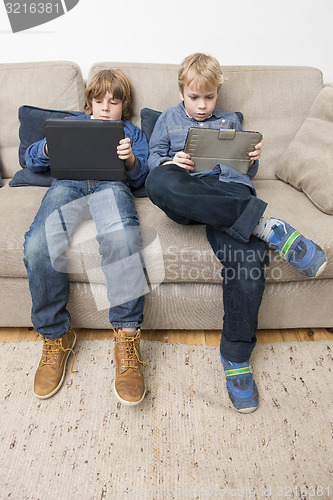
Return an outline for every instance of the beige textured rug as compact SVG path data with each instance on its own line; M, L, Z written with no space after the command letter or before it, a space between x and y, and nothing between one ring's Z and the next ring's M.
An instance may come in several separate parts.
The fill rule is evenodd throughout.
M259 410L245 416L232 409L225 388L225 381L217 347L193 346L143 341L142 356L149 364L144 372L149 392L142 405L134 408L123 407L115 401L111 388L114 371L112 340L78 342L76 349L78 373L72 374L69 369L63 388L52 399L41 401L32 395L33 376L41 353L41 342L0 343L2 366L0 387L1 409L0 461L0 498L15 500L83 500L139 498L163 499L240 498L333 498L332 419L332 366L333 343L326 341L295 343L258 344L252 359L252 363L261 397Z

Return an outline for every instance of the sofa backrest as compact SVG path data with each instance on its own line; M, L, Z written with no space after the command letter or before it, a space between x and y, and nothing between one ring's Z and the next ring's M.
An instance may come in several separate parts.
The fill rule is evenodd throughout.
M0 113L1 117L0 126L0 159L3 178L11 178L19 168L18 156L19 138L19 129L18 110L21 105L28 105L51 109L76 110L83 110L84 104L84 82L80 68L73 62L37 62L35 63L24 63L0 64Z
M274 179L277 160L289 144L306 117L315 98L323 86L321 72L315 68L301 67L245 66L227 66L222 69L227 79L220 92L218 106L226 110L242 112L244 116L243 129L248 130L256 130L263 133L265 142L264 151L257 179ZM74 110L83 110L84 102L84 82L80 68L74 62L47 62L0 64L0 111L1 115L0 128L0 159L3 178L11 178L20 167L18 161L19 131L18 109L22 105L28 105L51 109ZM121 68L128 76L134 89L135 101L133 123L140 125L140 109L147 107L161 111L178 103L180 99L177 84L178 65L135 63L103 62L94 64L89 71L88 80L99 70L107 68Z
M230 111L240 111L244 114L243 129L263 132L265 144L259 171L255 179L274 179L277 160L287 147L306 117L313 102L323 85L322 74L318 69L305 67L243 66L227 66L222 69L227 80L222 87L218 101L218 107ZM132 84L135 95L135 104L132 122L140 126L140 108L147 107L160 111L177 104L180 100L177 83L177 77L178 65L103 62L92 65L88 77L88 82L94 74L103 69L114 68L120 68L126 73Z

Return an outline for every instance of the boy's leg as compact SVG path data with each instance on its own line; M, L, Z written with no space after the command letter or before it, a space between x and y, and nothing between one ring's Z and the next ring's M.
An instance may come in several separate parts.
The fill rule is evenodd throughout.
M66 308L69 290L68 285L68 276L66 270L67 260L65 254L74 232L81 220L85 202L82 194L76 187L74 183L63 181L59 184L56 180L47 192L32 224L25 236L24 251L24 263L27 269L30 291L32 299L32 321L35 329L42 335L50 339L59 339L70 328L70 316Z
M321 248L311 240L306 238L287 223L278 219L266 218L262 216L267 204L261 200L251 195L249 188L245 186L235 190L235 183L219 182L214 183L214 178L218 180L218 174L200 178L189 175L186 170L175 165L163 165L155 168L149 175L146 182L148 194L151 200L164 211L170 218L179 223L188 224L194 221L212 225L226 232L240 242L247 242L251 234L265 241L269 246L275 250L299 272L308 277L318 276L325 269L326 261L325 255ZM239 194L243 188L243 195Z
M100 182L90 198L89 203L91 213L95 221L102 260L102 268L106 278L107 294L110 305L109 320L115 331L115 347L116 377L114 383L115 396L125 405L138 405L143 399L145 394L145 387L142 368L145 363L141 360L140 351L140 327L143 322L143 316L144 294L147 290L144 265L142 254L142 243L139 224L132 195L127 185L122 182Z
M70 316L66 308L68 297L68 278L66 273L64 253L75 229L80 220L81 210L81 204L77 205L77 211L72 201L82 196L70 183L54 181L45 196L33 223L25 236L24 252L25 250L24 262L27 270L32 303L32 311L31 316L34 327L44 338L42 357L35 376L34 389L35 395L40 398L49 398L61 387L64 377L67 359L75 344L75 333L70 330ZM71 217L66 216L66 207L71 203L71 209L67 211Z
M139 328L143 322L143 296L147 289L144 265L142 254L142 242L139 223L132 195L128 186L122 182L100 182L89 198L89 208L97 229L97 238L102 258L102 267L106 280L108 300L110 304L110 312L109 317L111 325L115 328L122 328L126 327Z
M240 243L232 238L227 234L219 231L208 225L206 229L208 239L215 254L222 264L224 317L220 351L223 357L233 362L241 363L249 360L251 354L256 344L256 335L259 311L265 286L265 266L269 263L265 243L252 236L247 244Z
M173 164L155 167L147 177L146 186L149 198L173 220L182 224L197 222L211 225L226 232L236 239L242 242L247 242L265 209L267 204L253 195L249 187L237 183L221 182L218 174L202 177L192 176L183 168Z
M224 320L220 346L220 353L226 376L228 392L231 400L238 411L247 413L255 410L258 405L258 393L249 362L250 355L256 344L256 334L259 309L261 302L265 284L265 267L268 263L265 243L252 236L246 245L235 240L225 233L221 232L210 226L207 226L207 237L216 255L224 266L222 271L223 283Z

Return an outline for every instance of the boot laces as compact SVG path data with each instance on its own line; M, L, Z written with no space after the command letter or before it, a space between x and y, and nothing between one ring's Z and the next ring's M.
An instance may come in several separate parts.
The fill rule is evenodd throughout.
M137 342L136 341L140 339L140 330L138 329L135 336L129 338L124 331L122 330L124 334L124 339L119 336L118 332L114 329L115 338L119 345L121 349L125 349L127 357L122 359L122 362L125 363L126 361L126 368L131 368L136 369L138 362L144 366L147 366L147 363L141 360L139 352L136 346Z
M42 364L45 365L54 365L57 363L53 360L57 359L59 351L67 352L68 351L72 352L74 357L71 369L72 373L76 373L78 372L73 370L75 362L75 353L73 349L69 347L65 349L62 343L62 338L54 340L50 339L44 339L43 347Z

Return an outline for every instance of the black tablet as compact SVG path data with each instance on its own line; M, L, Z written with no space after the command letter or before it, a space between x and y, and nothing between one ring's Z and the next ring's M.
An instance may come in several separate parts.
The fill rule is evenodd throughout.
M119 142L124 136L124 121L113 121L94 119L66 119L46 119L45 124L45 129L50 165L51 175L58 179L120 181L125 179L126 172L124 160L120 160L117 154L117 147Z

